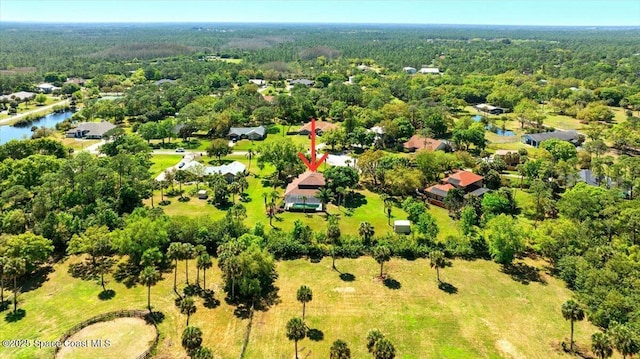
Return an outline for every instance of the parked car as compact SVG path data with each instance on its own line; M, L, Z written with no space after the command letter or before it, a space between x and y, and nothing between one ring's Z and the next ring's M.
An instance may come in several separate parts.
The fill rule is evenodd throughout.
M185 151L185 149L183 148L178 148L177 147L176 152L180 153L184 153Z
M178 166L179 169L180 167L180 169L184 167L185 165L185 163L184 162L180 162Z

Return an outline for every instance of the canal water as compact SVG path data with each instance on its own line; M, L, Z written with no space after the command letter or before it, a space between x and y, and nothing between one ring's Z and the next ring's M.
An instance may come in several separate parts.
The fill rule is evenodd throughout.
M31 128L34 126L38 127L55 128L55 125L69 118L74 114L71 110L59 113L53 113L46 116L45 117L33 122L29 125L24 127L18 127L7 125L0 126L0 144L3 144L11 140L16 139L18 140L31 138L32 133Z

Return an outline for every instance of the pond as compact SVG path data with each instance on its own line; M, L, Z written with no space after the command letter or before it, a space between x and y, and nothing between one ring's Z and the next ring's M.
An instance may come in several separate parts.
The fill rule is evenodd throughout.
M7 125L0 126L0 144L3 144L11 140L16 139L18 140L31 138L32 133L31 128L34 126L38 127L55 128L55 125L69 118L74 114L71 110L59 113L53 113L33 122L29 125L24 127L18 127Z
M495 133L499 136L516 136L515 132L508 130L504 130L500 128L494 127L490 124L485 126L486 129L491 132ZM479 122L483 119L481 115L476 115L472 118L474 122Z

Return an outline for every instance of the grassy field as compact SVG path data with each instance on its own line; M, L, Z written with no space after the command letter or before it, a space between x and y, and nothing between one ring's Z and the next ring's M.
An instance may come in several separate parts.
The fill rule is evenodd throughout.
M161 154L163 155L154 155L152 158L153 165L151 166L150 171L153 177L155 177L161 173L169 167L173 166L180 162L183 158L183 154L173 154L167 155Z
M309 328L315 329L313 339L304 339L299 346L303 358L327 358L330 344L338 338L348 341L354 358L371 357L366 353L365 338L368 330L378 328L394 343L399 358L559 358L565 356L558 351L559 342L569 336L569 324L561 316L560 305L572 295L559 281L529 267L539 278L530 281L503 272L498 264L481 260L469 261L456 260L441 272L441 279L449 284L448 292L439 289L427 259L411 261L395 259L385 265L386 274L393 279L388 287L376 278L379 265L368 256L357 259L338 259L336 264L341 273L351 273L353 281L342 281L336 271L332 271L330 258L314 263L304 260L279 262L277 284L279 297L277 303L266 311L257 311L254 316L245 358L292 358L294 344L285 338L285 324L291 317L301 315L301 304L295 300L295 291L302 283L313 289L313 300L307 306L307 321ZM115 297L109 300L99 300L100 287L99 283L73 278L68 273L69 264L80 260L75 257L54 265L47 278L20 296L19 307L25 310L25 317L15 322L0 323L0 337L48 340L54 340L78 322L98 314L119 309L142 309L146 307L146 288L138 285L130 288L109 279L107 288L115 291ZM249 320L234 316L234 307L227 305L220 289L221 275L215 264L207 274L207 287L214 289L219 305L207 309L198 298L197 310L189 323L204 330L203 345L212 349L217 358L238 358ZM186 355L180 345L180 336L185 327L185 318L174 304L175 295L172 289L173 273L164 273L164 279L151 289L151 305L166 316L159 326L161 337L156 358L181 358ZM0 358L50 358L53 350L30 348L25 349L5 348L0 352ZM589 336L597 329L585 321L576 323L576 342L583 347L589 344ZM184 263L179 263L178 284L184 285ZM189 264L191 281L195 278L195 266ZM530 265L543 266L541 262L526 262Z

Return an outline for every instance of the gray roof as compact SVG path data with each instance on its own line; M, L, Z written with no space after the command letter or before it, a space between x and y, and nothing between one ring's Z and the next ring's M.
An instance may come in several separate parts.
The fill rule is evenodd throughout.
M28 98L35 96L35 93L31 92L21 91L20 92L12 93L8 95L6 95L0 96L0 100L4 99L11 100L12 100L12 97L17 99L21 101L23 101Z
M306 79L296 79L296 80L289 81L291 85L300 84L302 84L306 86L311 86L315 84L315 81L310 80Z
M479 197L490 191L490 189L483 187L482 187L466 194L465 197L471 196L471 195Z
M262 137L264 137L267 131L266 127L262 126L257 126L259 127L249 127L231 128L228 135L230 136L234 135L239 137L243 135L248 136L251 134L256 134Z
M83 135L85 136L98 136L102 137L108 131L112 129L116 128L116 126L109 122L104 121L102 122L90 122L80 123L78 126L67 131L68 134L74 134L78 132L78 131L82 132L89 131Z
M176 80L170 79L161 79L157 81L156 80L154 84L158 86L163 84L166 83L172 83L176 82Z
M567 131L558 131L541 133L533 134L526 134L521 137L527 137L537 142L541 142L550 139L558 139L566 141L573 141L579 139L579 134L573 130Z

